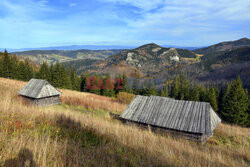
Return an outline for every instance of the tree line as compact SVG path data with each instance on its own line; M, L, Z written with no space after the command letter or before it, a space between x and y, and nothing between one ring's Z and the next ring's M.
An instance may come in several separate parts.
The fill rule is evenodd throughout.
M120 92L125 92L140 95L148 96L153 95L174 98L174 99L196 101L209 102L213 108L220 116L224 121L233 124L250 127L250 115L249 94L247 90L242 87L242 83L239 77L222 88L213 85L205 86L192 83L182 75L178 75L174 79L164 83L161 88L157 88L153 79L144 80L144 82L140 83L140 78L128 79L126 75L118 75L113 79L109 74L103 75L83 73L79 76L77 76L76 71L70 67L67 70L64 65L59 63L49 65L45 62L43 63L37 68L27 60L18 60L16 56L12 55L9 55L6 50L4 53L0 53L0 77L8 78L26 81L30 80L32 78L42 79L46 80L56 87L61 88L85 92L88 92L111 97L115 97Z

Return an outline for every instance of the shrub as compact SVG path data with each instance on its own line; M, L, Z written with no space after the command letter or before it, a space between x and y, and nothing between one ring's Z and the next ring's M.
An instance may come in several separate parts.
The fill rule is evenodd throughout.
M120 92L117 94L117 98L118 102L125 104L129 104L133 99L135 96L136 95L124 92Z

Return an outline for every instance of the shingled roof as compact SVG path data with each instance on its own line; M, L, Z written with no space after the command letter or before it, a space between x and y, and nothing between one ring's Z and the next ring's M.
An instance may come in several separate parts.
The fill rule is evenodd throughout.
M132 101L126 109L120 116L120 118L135 122L174 130L193 133L206 134L211 134L216 127L221 121L221 120L213 110L210 104L206 102L200 102L177 100L173 99L164 97L152 96L149 97L137 95Z
M37 98L35 99L60 95L62 93L59 91L51 85L47 81L39 79L31 79L22 89L19 93L20 95L32 98Z

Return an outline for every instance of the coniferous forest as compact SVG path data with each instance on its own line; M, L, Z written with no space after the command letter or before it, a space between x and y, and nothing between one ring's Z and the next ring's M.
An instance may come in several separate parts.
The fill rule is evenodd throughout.
M112 97L114 97L120 92L125 92L138 95L143 95L147 96L154 95L173 98L181 100L199 101L204 102L209 102L213 108L225 122L242 126L250 127L250 114L249 95L248 90L243 88L240 77L228 83L223 87L211 84L207 86L191 82L182 75L178 75L172 80L165 83L159 89L153 80L148 80L142 84L139 84L140 78L135 78L129 83L126 74L118 75L112 79L110 75L100 75L96 74L92 75L84 73L77 77L76 71L70 67L67 70L64 65L58 63L49 65L45 62L38 66L31 63L28 59L24 60L19 60L16 56L8 54L6 50L4 53L0 53L0 77L15 79L24 81L28 81L32 78L42 79L46 80L56 87L60 88L86 92Z

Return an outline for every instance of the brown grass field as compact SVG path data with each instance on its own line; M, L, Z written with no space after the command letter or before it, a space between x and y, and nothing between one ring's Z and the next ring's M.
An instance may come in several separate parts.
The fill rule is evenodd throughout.
M186 166L219 166L232 166L239 167L250 166L250 129L223 124L221 124L217 127L214 135L206 144L202 145L198 143L164 134L154 133L149 129L141 129L135 126L125 125L118 121L111 118L108 113L111 112L120 113L125 109L126 105L118 103L115 99L90 94L67 90L60 90L63 92L61 105L46 107L38 107L30 105L17 96L17 92L24 86L25 82L18 81L0 78L0 166L6 166L15 164L17 166L31 166L35 164L38 166L68 166L72 167L77 166Z

